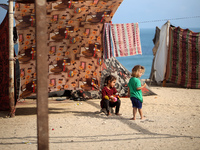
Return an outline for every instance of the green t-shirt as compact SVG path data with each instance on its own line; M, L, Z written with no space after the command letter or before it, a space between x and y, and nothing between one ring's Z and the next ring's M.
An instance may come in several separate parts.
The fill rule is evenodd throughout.
M132 77L129 81L128 86L130 90L130 97L134 97L141 101L142 102L143 102L142 91L143 90L137 90L137 88L141 87L141 83L139 79L135 77Z

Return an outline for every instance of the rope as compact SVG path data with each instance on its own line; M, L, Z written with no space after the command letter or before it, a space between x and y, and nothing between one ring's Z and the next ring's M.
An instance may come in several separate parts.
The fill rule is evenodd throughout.
M143 23L156 22L166 21L171 20L176 20L187 19L196 18L200 18L200 16L194 16L190 17L184 17L178 18L164 19L156 20L146 21L142 21L137 23Z

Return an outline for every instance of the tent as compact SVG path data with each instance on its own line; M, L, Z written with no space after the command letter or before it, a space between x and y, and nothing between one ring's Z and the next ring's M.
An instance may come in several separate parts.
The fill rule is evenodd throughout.
M47 29L48 41L47 45L48 49L47 51L49 67L49 71L48 82L49 82L48 91L52 95L59 93L58 95L65 95L63 91L76 91L72 94L74 99L78 100L77 97L92 98L99 98L100 96L99 91L102 85L101 74L106 71L101 69L102 63L104 63L102 56L103 49L102 42L102 34L104 23L109 23L111 20L115 12L123 0L109 0L81 1L58 0L51 2L47 2L47 23L46 25ZM34 4L28 3L21 3L15 2L15 16L17 32L18 32L19 50L18 57L20 65L20 79L21 83L20 90L20 98L25 98L35 96L37 87L35 57L36 50L35 45L35 13ZM125 97L128 88L122 88L123 80L121 77L117 86L122 87L121 95ZM123 75L128 76L129 72L123 67L120 68L125 71ZM112 64L110 60L105 60L105 63ZM115 65L121 66L121 64L115 60L116 64ZM119 72L120 77L122 72Z
M102 37L103 25L110 22L115 12L123 0L106 0L84 1L57 0L52 2L47 2L47 15L46 22L48 41L47 45L48 65L49 74L48 79L48 93L58 91L69 90L78 91L76 90L91 91L99 91L101 80L101 65L103 61L102 56ZM23 98L35 95L37 87L36 75L35 52L36 54L35 41L35 13L34 4L28 3L15 3L15 17L19 40L19 51L18 55L20 66L21 87L20 98Z

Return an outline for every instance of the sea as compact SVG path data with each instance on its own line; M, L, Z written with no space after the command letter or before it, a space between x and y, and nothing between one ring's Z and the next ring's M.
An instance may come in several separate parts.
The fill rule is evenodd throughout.
M142 51L142 55L138 55L123 57L116 57L116 58L125 68L131 72L132 68L136 65L141 65L145 67L145 71L144 75L142 75L141 79L149 79L150 77L151 70L152 66L153 58L154 58L152 50L154 46L153 39L155 34L156 28L142 28L144 29L140 29L140 36ZM200 32L200 28L188 28L194 32Z

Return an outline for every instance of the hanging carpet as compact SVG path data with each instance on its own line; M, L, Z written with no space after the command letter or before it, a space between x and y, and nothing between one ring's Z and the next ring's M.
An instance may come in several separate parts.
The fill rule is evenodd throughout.
M188 29L182 29L179 27L170 27L169 43L168 56L167 66L166 75L166 80L167 80L178 85L189 88L200 88L200 33L196 33L191 31Z

